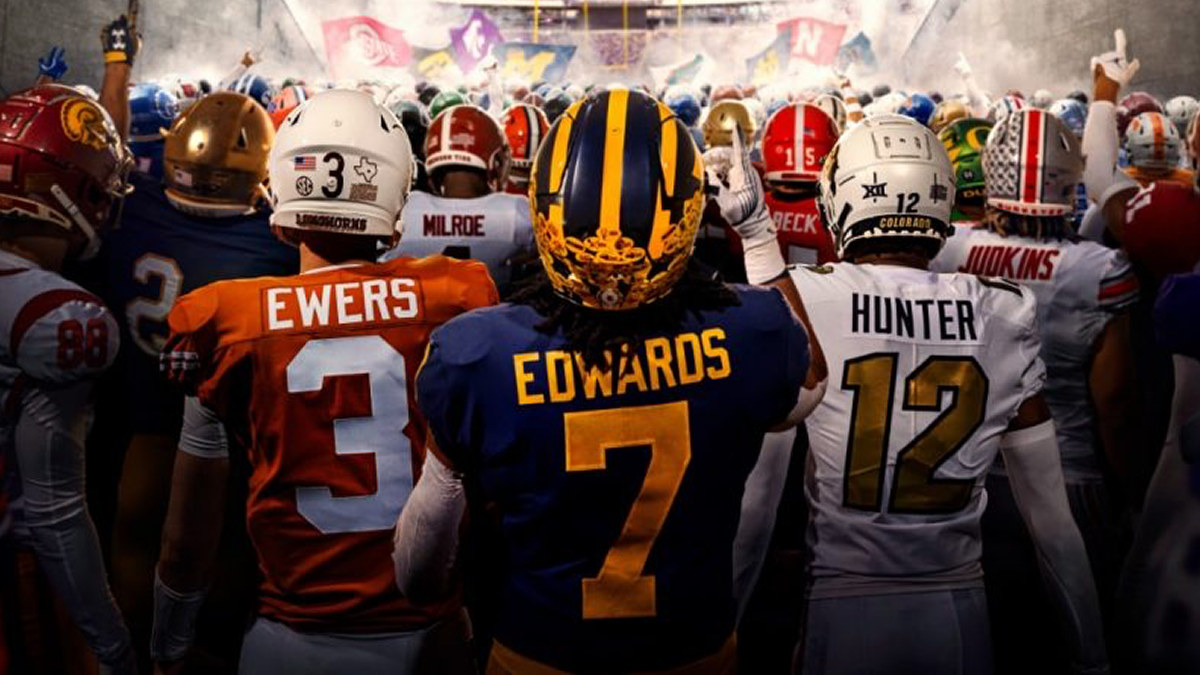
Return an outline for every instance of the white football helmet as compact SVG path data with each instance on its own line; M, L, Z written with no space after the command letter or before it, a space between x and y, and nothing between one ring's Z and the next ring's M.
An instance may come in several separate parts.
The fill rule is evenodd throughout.
M1166 113L1180 134L1185 134L1189 128L1192 121L1200 110L1200 102L1190 96L1178 96L1168 101L1164 107Z
M1131 165L1141 169L1168 171L1178 167L1183 154L1183 139L1175 125L1163 114L1154 112L1146 112L1135 117L1128 127L1124 143Z
M822 208L839 256L844 258L846 250L857 242L879 238L924 239L934 241L939 249L951 232L951 214L955 191L955 175L945 147L930 129L909 117L886 114L868 118L845 132L826 160L821 180Z
M349 90L334 90L318 93L287 116L276 134L269 161L269 184L274 211L269 222L277 227L390 238L395 232L416 171L413 155L405 130L391 112L377 104L371 93Z
M983 163L988 206L1013 214L1035 217L1067 216L1075 211L1077 200L1077 186L1082 177L1084 162L1079 139L1056 117L1049 112L1034 108L1025 108L1001 117L989 134L984 154Z

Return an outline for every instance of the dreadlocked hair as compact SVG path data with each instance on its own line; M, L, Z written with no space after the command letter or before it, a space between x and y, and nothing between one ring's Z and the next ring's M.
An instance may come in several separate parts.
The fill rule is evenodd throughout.
M647 339L676 331L689 315L698 316L704 312L718 312L741 304L737 294L716 275L693 260L670 294L648 305L625 311L606 311L583 307L564 298L556 292L545 274L535 275L518 288L510 298L511 303L528 305L545 319L535 327L539 332L550 335L561 332L566 339L565 349L580 354L587 368L608 369L615 356L631 351ZM627 368L631 361L626 359L622 362Z
M988 207L980 226L1003 237L1012 235L1029 237L1039 240L1074 240L1078 238L1073 229L1069 216L1059 216L1039 217L1015 214Z

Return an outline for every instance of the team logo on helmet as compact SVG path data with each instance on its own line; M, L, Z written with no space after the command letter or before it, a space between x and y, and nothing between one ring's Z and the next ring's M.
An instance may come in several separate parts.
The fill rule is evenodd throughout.
M111 133L107 127L104 113L97 105L83 97L71 99L65 103L61 109L61 120L65 135L71 140L98 150L108 147L111 141Z

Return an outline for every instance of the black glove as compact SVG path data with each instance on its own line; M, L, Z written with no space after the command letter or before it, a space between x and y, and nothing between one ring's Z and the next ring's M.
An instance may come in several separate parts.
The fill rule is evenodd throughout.
M105 63L126 63L132 66L140 47L140 37L134 34L125 15L123 15L101 30L101 37Z

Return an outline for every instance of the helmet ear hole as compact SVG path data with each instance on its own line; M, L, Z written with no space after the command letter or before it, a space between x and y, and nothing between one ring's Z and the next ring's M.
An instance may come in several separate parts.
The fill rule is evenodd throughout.
M390 133L391 131L388 126L387 122L384 116L380 114L380 125L382 130L386 133Z
M239 134L237 142L237 147L240 149L248 149L248 141L246 131L244 127L239 130Z

